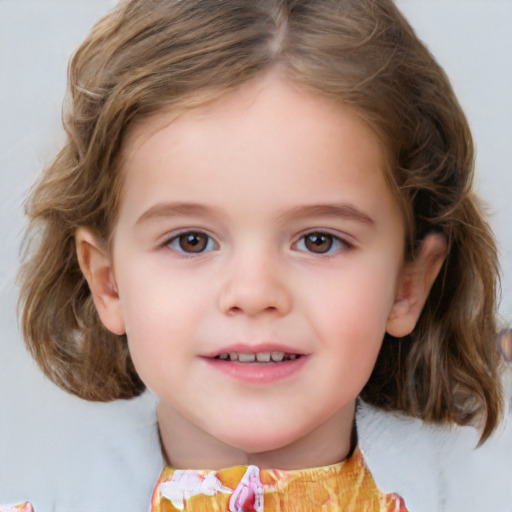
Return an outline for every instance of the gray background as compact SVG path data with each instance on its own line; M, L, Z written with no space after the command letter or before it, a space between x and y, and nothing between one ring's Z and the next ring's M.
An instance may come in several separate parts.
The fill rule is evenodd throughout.
M156 452L155 439L145 432L154 424L152 397L146 396L135 401L110 404L90 404L68 396L49 383L41 374L24 349L16 325L16 288L14 282L24 224L22 203L27 190L40 170L56 152L63 138L60 122L60 110L65 87L65 70L71 51L83 38L94 21L115 3L111 0L0 0L0 388L0 502L37 497L36 512L47 510L104 510L98 503L115 487L119 510L145 510L146 494L138 502L122 484L137 482L143 477L154 482L162 460L150 452ZM510 194L512 182L512 0L399 0L398 4L451 77L456 92L469 118L477 145L477 188L487 203L490 220L499 242L503 272L503 296L501 311L503 324L512 322L512 205ZM464 481L459 482L460 494L455 497L447 491L446 510L456 510L466 495L465 510L480 510L481 489L491 489L500 481L512 488L511 450L506 458L502 447L511 448L509 431L506 443L501 439L487 446L486 471L449 466L464 475ZM439 495L433 475L426 472L424 487ZM512 501L504 499L494 503L494 510L512 510ZM429 510L429 502L418 500L417 510ZM369 458L379 467L379 452ZM381 426L391 419L379 420Z

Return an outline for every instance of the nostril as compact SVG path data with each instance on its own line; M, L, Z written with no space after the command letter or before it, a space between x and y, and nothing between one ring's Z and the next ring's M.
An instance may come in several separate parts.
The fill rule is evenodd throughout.
M218 304L220 309L224 314L231 315L236 315L241 313L252 316L263 314L275 314L284 315L288 313L291 307L291 298L285 287L279 284L279 282L267 279L246 278L231 279L221 291Z

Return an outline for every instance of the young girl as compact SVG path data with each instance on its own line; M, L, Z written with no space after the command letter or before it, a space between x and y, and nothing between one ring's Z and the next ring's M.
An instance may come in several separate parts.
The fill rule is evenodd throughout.
M154 488L151 510L256 510L407 510L402 498L379 491L358 448L354 418L357 397L386 410L400 411L429 422L478 426L483 443L498 425L502 404L495 339L496 249L471 187L473 152L468 125L444 74L390 1L350 0L221 0L130 0L99 22L75 55L70 66L70 90L65 119L68 141L39 181L27 206L33 232L22 273L23 327L28 346L47 375L61 387L85 399L103 401L138 396L147 386L158 396L158 425L166 466Z

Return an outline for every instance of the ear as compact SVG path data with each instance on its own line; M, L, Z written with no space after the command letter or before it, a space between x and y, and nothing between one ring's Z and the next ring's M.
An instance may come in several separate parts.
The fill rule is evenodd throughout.
M422 242L420 251L415 260L405 265L401 274L394 303L387 322L386 330L391 336L402 337L410 334L416 325L431 288L443 264L446 254L447 242L442 234L428 234Z
M112 261L111 257L98 241L91 231L85 228L81 228L77 230L75 237L76 248L79 264L84 276L88 283L94 303L101 320L107 329L120 336L126 332L120 301L114 276Z

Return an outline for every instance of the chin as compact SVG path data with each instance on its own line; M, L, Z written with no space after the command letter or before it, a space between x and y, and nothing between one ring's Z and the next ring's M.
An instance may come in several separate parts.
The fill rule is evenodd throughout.
M223 436L218 436L217 439L221 440L226 444L244 452L249 455L278 451L290 447L304 436L299 432L295 431L291 432L282 427L269 430L267 425L267 429L260 429L256 427L235 429L227 435Z

